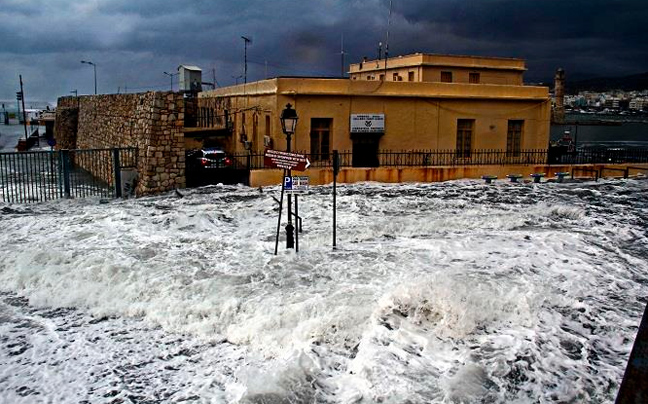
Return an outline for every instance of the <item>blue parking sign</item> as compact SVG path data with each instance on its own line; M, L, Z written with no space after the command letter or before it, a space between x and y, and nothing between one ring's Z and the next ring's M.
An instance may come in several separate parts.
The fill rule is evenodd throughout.
M291 176L285 176L284 179L284 190L289 191L291 191L293 187L293 183L292 178Z

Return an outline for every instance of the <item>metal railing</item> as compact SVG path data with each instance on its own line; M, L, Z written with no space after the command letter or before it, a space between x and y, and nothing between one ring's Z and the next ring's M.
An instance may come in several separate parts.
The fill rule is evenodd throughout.
M137 148L116 148L114 149L95 149L48 151L33 151L13 153L0 153L0 201L11 203L37 202L63 198L102 197L106 198L121 196L120 178L122 169L137 167Z
M380 150L373 154L355 154L351 151L339 151L340 167L409 167L495 165L590 164L644 163L648 163L648 149L616 149L584 148L571 152L563 152L559 150L545 149L522 150L515 152L493 149L486 149L466 151L448 150L410 150L406 151ZM255 153L239 153L232 155L237 168L258 169L265 169L264 158L263 154ZM332 153L326 153L316 154L296 151L307 157L314 168L332 168Z

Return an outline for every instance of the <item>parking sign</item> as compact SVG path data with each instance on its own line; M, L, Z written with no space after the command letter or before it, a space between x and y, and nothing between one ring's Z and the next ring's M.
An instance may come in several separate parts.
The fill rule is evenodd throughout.
M289 176L285 176L284 179L284 190L287 191L292 191L293 187L293 177Z

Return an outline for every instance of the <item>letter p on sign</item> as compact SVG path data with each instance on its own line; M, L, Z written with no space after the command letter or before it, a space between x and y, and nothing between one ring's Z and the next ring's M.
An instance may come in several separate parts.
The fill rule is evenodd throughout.
M292 190L292 185L293 185L291 176L285 176L284 179L284 189L287 190Z

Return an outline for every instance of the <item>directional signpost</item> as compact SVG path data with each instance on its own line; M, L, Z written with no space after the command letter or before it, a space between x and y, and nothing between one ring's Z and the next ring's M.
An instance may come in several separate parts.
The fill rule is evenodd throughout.
M295 215L298 219L298 207L297 194L302 193L308 190L309 177L305 176L291 176L291 170L300 171L304 171L311 165L306 156L301 154L268 149L264 155L264 163L266 167L284 169L284 180L282 186L282 192L280 201L280 212L282 208L283 196L284 192L288 193L288 207L289 225L291 228L288 234L292 234L292 227L291 222L292 216L290 200L292 194L295 198ZM275 247L275 256L277 253L278 242L279 236L279 225L278 223ZM299 252L299 230L296 239L296 251ZM281 213L279 219L279 224L281 220Z
M264 155L264 163L266 167L279 168L289 170L304 171L311 165L305 155L295 153L278 151L268 149Z

